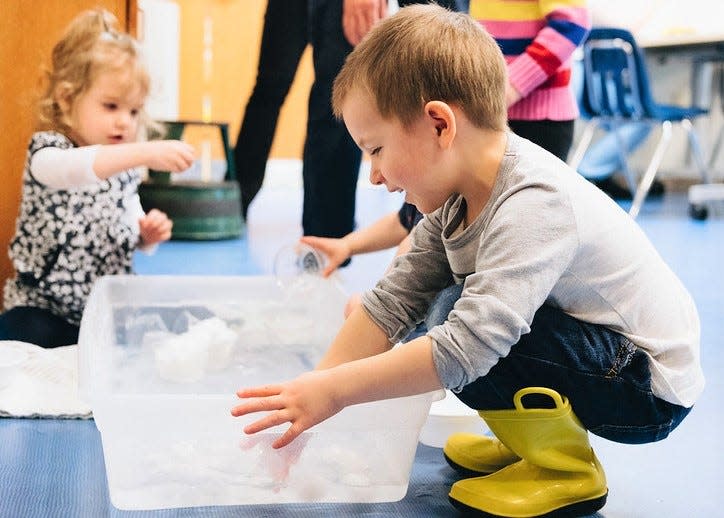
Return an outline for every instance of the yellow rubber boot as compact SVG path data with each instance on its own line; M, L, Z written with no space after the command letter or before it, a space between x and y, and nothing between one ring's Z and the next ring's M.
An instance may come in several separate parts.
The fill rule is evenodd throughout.
M443 450L444 457L450 466L460 473L469 476L476 476L493 473L521 459L496 438L469 433L461 433L450 434L445 444Z
M532 387L519 390L514 397L515 410L480 411L490 429L508 448L523 459L490 475L458 481L452 486L449 497L454 506L466 512L488 517L536 517L552 515L580 516L593 513L605 505L607 494L605 474L589 443L587 432L573 412L568 400L552 389ZM541 394L549 396L555 403L555 409L524 408L522 398L529 394Z

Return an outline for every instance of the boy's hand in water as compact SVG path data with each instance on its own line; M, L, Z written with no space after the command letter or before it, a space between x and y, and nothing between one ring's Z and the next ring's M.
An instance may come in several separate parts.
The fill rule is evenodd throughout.
M231 414L236 417L258 412L267 412L269 413L244 428L244 433L251 434L288 422L292 424L283 435L272 444L272 448L280 448L289 444L304 431L338 413L345 406L336 401L336 390L328 372L323 370L308 372L289 382L239 390L236 395L244 401L232 408Z

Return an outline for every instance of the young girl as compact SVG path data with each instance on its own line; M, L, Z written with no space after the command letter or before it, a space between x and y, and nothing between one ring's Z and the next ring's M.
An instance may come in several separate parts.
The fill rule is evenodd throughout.
M77 343L80 319L93 282L102 275L131 273L133 252L137 245L145 249L170 238L171 222L165 214L155 209L144 215L137 192L140 176L134 168L144 166L159 170L180 171L190 166L194 157L193 147L179 141L136 142L137 132L143 121L143 105L149 90L149 75L141 60L137 43L128 35L118 31L115 17L106 11L95 10L81 13L70 25L62 38L53 48L47 88L39 104L38 131L30 139L24 173L21 205L9 254L17 274L5 285L4 306L6 312L0 315L0 340L22 340L48 348Z

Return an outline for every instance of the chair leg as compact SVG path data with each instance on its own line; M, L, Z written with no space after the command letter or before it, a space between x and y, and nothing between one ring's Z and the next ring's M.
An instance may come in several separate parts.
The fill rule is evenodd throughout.
M722 141L724 138L724 125L720 125L719 131L716 140L709 157L708 166L710 172L712 172L722 146ZM724 60L720 60L718 68L719 92L719 102L723 112L724 112Z
M709 158L708 165L709 170L713 169L714 166L717 159L722 146L722 141L724 138L724 126L719 128L719 132Z
M636 179L629 167L627 157L628 149L621 135L620 130L621 125L617 124L612 130L616 138L617 146L617 152L621 166L621 169L624 175L628 187L633 197L637 189L637 184Z
M705 161L703 152L698 137L690 120L684 118L681 123L687 134L693 157L704 183L710 183L711 179Z
M574 152L568 163L569 166L576 170L582 161L585 154L589 147L595 132L598 126L598 121L592 119L587 122L585 127Z
M636 219L655 177L669 141L672 135L672 123L669 121L663 121L661 127L661 135L653 155L641 180L635 194L629 213L632 218Z

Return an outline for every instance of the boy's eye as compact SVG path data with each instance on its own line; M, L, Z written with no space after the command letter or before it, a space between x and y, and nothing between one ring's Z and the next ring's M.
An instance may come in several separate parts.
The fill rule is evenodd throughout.
M130 112L131 116L135 117L138 116L138 115L140 111L139 109L132 109Z
M104 108L105 108L109 110L114 110L117 108L117 104L115 103L105 103L103 104Z
M376 155L381 151L381 147L376 147L370 151L370 155L372 156Z

